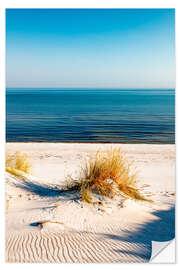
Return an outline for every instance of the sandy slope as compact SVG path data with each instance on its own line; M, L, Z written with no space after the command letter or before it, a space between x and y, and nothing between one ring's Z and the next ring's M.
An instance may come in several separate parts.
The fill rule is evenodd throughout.
M59 192L67 175L76 175L80 166L85 158L97 149L110 147L106 144L88 144L32 143L8 143L6 151L13 152L18 150L28 153L32 160L32 173L34 177L29 177L26 182L7 174L6 179L7 210L6 217L6 262L147 262L151 256L151 241L168 241L174 237L174 203L175 181L175 145L119 145L124 153L130 161L134 160L135 164L139 171L139 180L142 191L146 196L150 195L154 202L151 204L127 200L122 208L120 200L113 202L107 200L105 206L99 205L94 206L82 203L77 194L72 192L67 194Z

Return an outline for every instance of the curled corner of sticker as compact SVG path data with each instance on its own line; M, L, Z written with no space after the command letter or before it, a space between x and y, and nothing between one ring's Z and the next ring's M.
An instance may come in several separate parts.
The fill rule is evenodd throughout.
M173 240L164 242L152 241L152 251L150 261L150 263L175 263L175 239Z

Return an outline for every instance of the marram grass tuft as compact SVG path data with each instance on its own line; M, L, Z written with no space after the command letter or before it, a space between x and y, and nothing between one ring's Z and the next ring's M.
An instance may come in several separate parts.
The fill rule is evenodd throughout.
M76 190L80 192L82 200L83 200L91 204L92 200L92 196L91 196L93 192L110 198L114 198L114 196L122 194L126 197L129 197L133 199L146 201L151 202L143 196L138 189L137 184L136 172L132 172L132 168L130 169L131 165L121 152L120 148L111 148L105 151L98 150L95 155L90 157L81 168L81 172L79 178L75 180L71 179L67 186L67 189Z
M11 154L7 154L6 157L6 171L17 176L23 176L23 173L28 174L30 173L31 163L28 156L27 155L22 153L18 151L13 155Z

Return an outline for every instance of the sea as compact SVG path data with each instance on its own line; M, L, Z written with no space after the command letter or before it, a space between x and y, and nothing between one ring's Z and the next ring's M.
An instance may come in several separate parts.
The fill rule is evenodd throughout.
M137 143L160 144L175 144L175 89L75 89L27 88L6 88L6 142L72 142L105 143Z

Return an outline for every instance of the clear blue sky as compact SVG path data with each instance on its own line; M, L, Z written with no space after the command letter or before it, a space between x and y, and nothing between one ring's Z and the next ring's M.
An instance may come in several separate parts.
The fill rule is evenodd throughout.
M60 9L6 9L6 71L7 87L63 87L112 88L175 88L175 9L169 9Z

